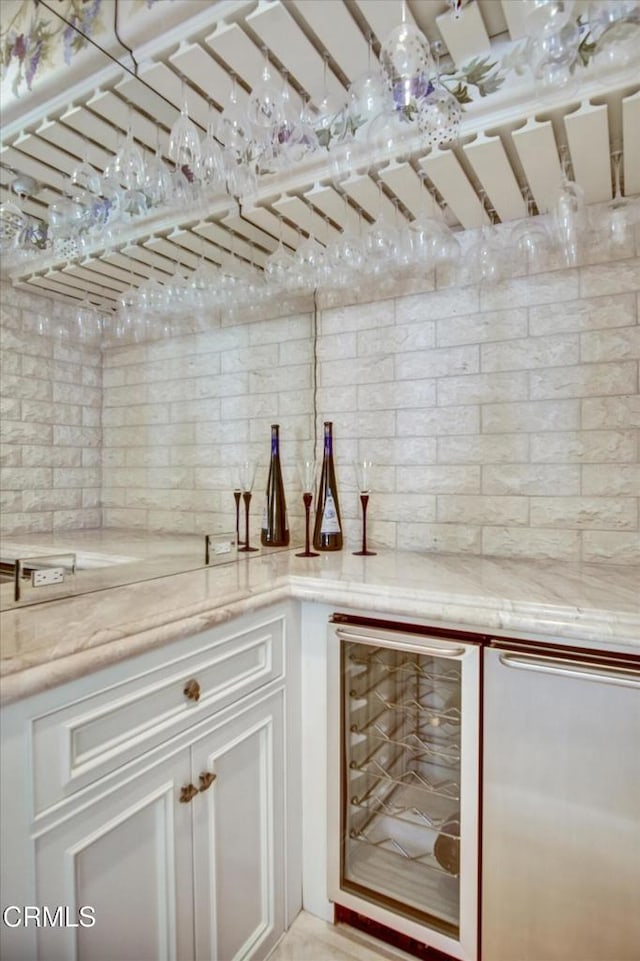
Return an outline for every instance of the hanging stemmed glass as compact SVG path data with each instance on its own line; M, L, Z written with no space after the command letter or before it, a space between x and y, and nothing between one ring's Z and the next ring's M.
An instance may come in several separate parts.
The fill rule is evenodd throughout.
M250 546L249 521L250 504L251 500L257 465L255 461L247 460L240 465L240 483L245 510L245 540L244 545L238 549L243 552L256 551L259 549Z
M320 555L310 549L310 509L313 497L313 492L316 470L316 462L313 460L304 460L298 463L298 470L300 483L303 495L303 501L305 509L305 550L296 554L297 557L315 557Z
M372 462L367 460L354 461L354 469L361 502L363 522L362 523L362 550L352 552L357 556L375 556L377 552L371 551L367 549L367 509L370 495L373 466Z

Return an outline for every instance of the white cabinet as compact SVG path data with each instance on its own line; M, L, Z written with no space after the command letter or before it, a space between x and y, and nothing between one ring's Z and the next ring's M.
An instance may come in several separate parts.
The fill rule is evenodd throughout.
M269 952L300 908L299 811L295 781L287 783L287 766L298 766L295 730L299 725L294 634L295 614L288 606L250 617L167 647L163 659L157 651L6 709L3 716L2 904L15 906L2 930L2 954L14 961L165 961L261 961ZM25 905L41 910L36 923L34 912L15 925ZM197 701L183 692L195 680L200 688ZM292 649L287 665L292 677L284 679L286 644ZM158 708L155 726L149 705Z

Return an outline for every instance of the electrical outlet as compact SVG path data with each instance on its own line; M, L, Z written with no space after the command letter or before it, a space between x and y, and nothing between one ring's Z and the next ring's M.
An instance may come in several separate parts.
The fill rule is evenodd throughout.
M65 571L63 567L51 568L32 571L31 582L33 587L40 587L63 583L65 574Z

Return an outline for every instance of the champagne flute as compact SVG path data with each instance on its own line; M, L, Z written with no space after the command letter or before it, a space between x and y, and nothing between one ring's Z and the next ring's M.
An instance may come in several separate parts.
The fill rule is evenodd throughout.
M249 523L249 515L252 490L255 478L257 463L251 460L246 460L240 466L240 483L245 509L245 540L244 545L238 549L243 552L256 551L259 549L250 546Z
M367 509L371 485L371 479L373 468L372 462L367 460L362 460L358 461L354 461L354 469L361 502L363 519L362 534L362 550L352 552L357 556L372 556L378 553L367 549L366 525L367 521Z
M303 494L303 501L305 509L305 551L296 554L297 557L318 557L318 553L310 549L310 509L313 496L313 492L316 470L316 464L315 460L311 459L302 461L298 463L298 470L300 482Z

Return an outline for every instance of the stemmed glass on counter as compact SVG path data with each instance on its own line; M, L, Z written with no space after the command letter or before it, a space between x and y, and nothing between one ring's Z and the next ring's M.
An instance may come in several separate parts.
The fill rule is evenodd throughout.
M250 546L249 521L250 504L252 495L252 490L255 478L257 463L251 460L247 460L240 465L239 470L239 483L245 508L245 542L238 550L244 552L253 551L257 551L258 548ZM239 511L239 497L236 501ZM237 489L234 493L234 498L236 497Z
M296 554L297 557L314 557L319 556L318 553L310 549L310 509L313 496L313 492L316 470L316 462L313 460L305 460L298 463L298 468L299 478L303 496L303 501L305 509L305 550Z
M361 502L363 519L362 526L362 550L352 552L357 556L374 556L377 552L371 551L367 549L367 538L366 534L367 514L367 509L371 487L371 481L373 469L372 461L364 460L354 461L354 469Z

